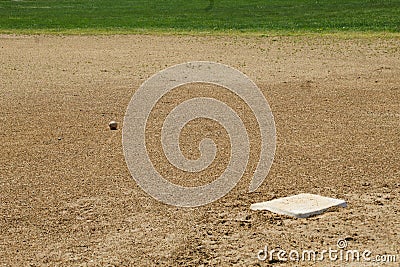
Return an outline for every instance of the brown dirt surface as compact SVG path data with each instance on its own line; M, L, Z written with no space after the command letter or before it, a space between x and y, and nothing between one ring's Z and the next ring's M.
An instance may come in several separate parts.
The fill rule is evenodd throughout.
M338 239L347 239L348 249L371 250L373 255L397 255L397 265L400 258L400 40L385 38L291 37L155 36L142 35L110 36L42 36L0 35L0 121L1 125L0 192L0 266L288 266L299 265L338 266L346 262L284 262L276 259L263 261L257 260L257 253L266 246L270 249L321 251L330 247L335 250ZM150 76L169 66L195 60L222 62L244 72L260 87L271 107L277 127L277 148L274 162L266 180L255 193L246 193L259 151L259 133L254 128L254 120L239 100L216 87L204 86L203 94L219 97L243 113L250 133L252 154L245 174L235 189L216 202L197 208L179 208L160 203L141 190L129 173L123 154L121 128L127 106L135 91ZM211 121L199 120L187 126L181 134L183 154L192 159L199 156L195 144L205 136L213 137L221 152L203 180L183 180L182 173L172 168L160 154L160 141L149 138L149 151L154 152L153 161L162 174L171 176L173 182L184 185L198 185L213 180L226 166L229 147L224 129ZM306 219L295 219L266 212L256 212L249 209L250 204L305 192L343 199L349 203L347 208L334 209L324 214ZM172 105L187 97L191 88L181 88L161 100L165 103L158 106L160 116L153 116L147 131L157 137L161 118ZM113 119L119 122L118 130L110 131L107 124ZM353 266L369 265L365 263L348 263Z

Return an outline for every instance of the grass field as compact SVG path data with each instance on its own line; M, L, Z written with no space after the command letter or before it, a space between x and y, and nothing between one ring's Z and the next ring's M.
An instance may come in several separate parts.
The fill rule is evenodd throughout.
M96 32L124 33L158 31L167 31L178 32L183 31L224 32L228 31L257 32L285 32L289 33L304 32L321 33L340 32L400 32L400 0L303 0L257 0L253 1L243 0L197 0L193 1L181 0L159 0L155 1L133 0L57 0L0 0L0 32L19 32L37 33L42 32Z

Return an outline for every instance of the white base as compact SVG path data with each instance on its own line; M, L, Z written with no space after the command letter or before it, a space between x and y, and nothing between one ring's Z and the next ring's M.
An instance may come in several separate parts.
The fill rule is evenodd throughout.
M256 210L267 210L279 214L286 215L298 218L306 218L311 216L320 214L324 212L329 208L338 206L343 207L347 207L346 201L312 194L308 194L304 193L306 194L301 194L282 198L276 199L270 201L252 204L249 209Z

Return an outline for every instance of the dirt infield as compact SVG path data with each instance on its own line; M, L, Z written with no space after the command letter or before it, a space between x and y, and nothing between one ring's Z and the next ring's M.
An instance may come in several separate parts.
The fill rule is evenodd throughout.
M0 35L0 121L1 125L0 190L0 266L197 266L206 265L229 266L293 266L293 262L258 260L257 253L265 247L290 251L336 249L337 240L346 239L350 250L370 250L373 255L397 255L397 265L400 257L400 39L341 39L333 37L259 37L127 36L26 36ZM254 194L246 192L257 157L250 157L249 167L236 188L225 197L209 205L198 208L177 208L160 203L143 192L131 177L124 160L121 139L121 125L118 131L109 131L108 124L112 119L122 123L127 106L136 89L150 76L169 66L194 60L215 61L235 67L249 76L265 94L274 115L277 129L277 150L272 168L263 185ZM252 203L304 192L348 200L348 208L332 210L322 215L306 219L295 219L266 212L255 212L248 209ZM196 121L181 134L183 151L189 157L198 158L197 141L209 133L225 151L229 148L222 128L209 121ZM184 185L198 185L213 179L227 163L222 153L204 180L183 181L181 175L161 167L167 164L163 157L153 157L161 172L174 173L173 182ZM166 104L158 107L161 113L189 94L184 87L163 99ZM300 261L297 265L337 266L346 262L326 262ZM224 95L223 91L209 86L204 88L204 95ZM149 151L160 152L160 141L150 140ZM235 107L235 98L225 94L226 102ZM154 127L161 124L156 115L153 119ZM254 154L258 151L256 139L252 147ZM249 132L258 137L250 125Z

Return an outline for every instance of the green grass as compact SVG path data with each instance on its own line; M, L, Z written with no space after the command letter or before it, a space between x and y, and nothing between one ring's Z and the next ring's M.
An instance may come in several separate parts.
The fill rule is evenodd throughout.
M356 32L375 32L400 33L400 0L257 0L156 0L152 1L136 0L0 0L0 32L15 32L38 33L44 32L79 33L108 33L163 32L241 32L248 33L255 32L313 33Z

